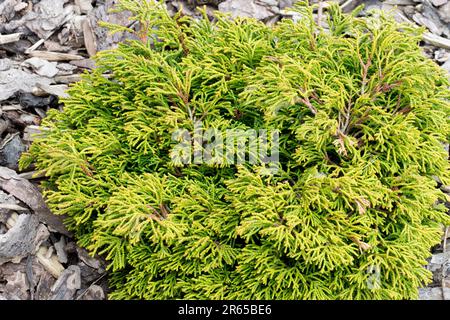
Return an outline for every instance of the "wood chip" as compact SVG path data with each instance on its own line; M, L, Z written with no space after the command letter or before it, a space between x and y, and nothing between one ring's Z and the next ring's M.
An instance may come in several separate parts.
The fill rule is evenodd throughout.
M43 172L39 171L29 171L31 172L26 172L19 174L19 177L25 179L29 180L42 178L46 176L45 175Z
M62 61L77 60L81 60L86 59L80 55L64 53L47 51L37 51L37 50L29 53L30 56L39 58L44 59L48 61Z
M40 133L39 126L31 125L30 125L26 127L23 134L23 140L27 141L32 142L35 140L35 135ZM22 178L27 179L26 177L22 177ZM35 126L36 128L36 129L34 128Z
M84 43L89 56L94 56L97 52L97 45L95 35L94 33L91 25L89 19L85 19L82 24L82 26L84 37Z
M70 61L70 63L78 67L88 69L94 69L95 67L95 62L91 59L86 59L82 60L78 60Z
M30 208L31 208L38 217L40 221L46 224L51 228L67 236L71 236L71 234L65 227L63 223L64 216L57 216L52 213L45 202L38 188L27 180L19 177L15 171L4 167L0 167L0 188L2 189L24 203Z
M75 294L81 287L81 271L79 267L75 265L71 265L65 270L61 274L51 289L53 296L49 299L54 300L73 300Z
M9 105L3 106L2 105L1 110L6 112L7 111L16 111L21 110L23 109L21 105L19 104L15 104L13 105Z
M4 35L0 35L0 45L16 42L20 40L21 33L14 33L12 34Z
M450 50L450 39L443 38L443 37L430 33L424 33L423 36L423 40L435 46L449 50Z
M68 88L68 86L64 84L54 85L43 85L37 84L36 88L50 95L54 95L63 98L67 98L68 96L69 95L65 92Z
M56 255L52 254L52 251L44 246L41 246L38 251L37 250L36 256L39 262L50 274L56 278L60 278L59 277L62 273L64 271L64 267L62 265L59 261Z
M356 8L360 3L358 0L347 0L341 4L341 8L343 11L344 12L349 12Z
M29 48L25 50L25 54L29 54L34 51L45 42L45 39L41 39L38 41L30 47Z
M74 75L56 76L54 79L56 83L68 84L80 81L81 80L81 76L78 74L72 74Z
M447 39L437 35L428 32L423 34L422 39L426 42L437 47L443 48L449 50L450 50L450 39ZM415 23L410 20L403 14L399 12L398 11L397 15L399 18L405 22L409 22L412 25L417 27Z
M5 203L0 203L0 209L4 209L18 211L29 211L29 209L25 208L15 204Z
M19 12L27 8L28 8L29 4L25 2L21 2L17 3L14 7L14 11Z
M47 239L50 235L47 229L44 225L40 224L36 216L32 214L22 214L17 216L13 225L6 234L0 235L0 265L10 261L19 263L22 258L34 253L41 243Z

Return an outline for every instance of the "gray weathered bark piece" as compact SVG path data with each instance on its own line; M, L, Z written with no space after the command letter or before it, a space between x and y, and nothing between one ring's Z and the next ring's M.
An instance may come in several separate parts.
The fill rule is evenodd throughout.
M45 226L39 224L37 217L36 215L23 214L18 216L16 223L6 234L0 235L0 265L13 260L20 260L30 254L34 254L36 249L44 240L48 238L49 233Z
M419 294L420 300L446 300L450 299L450 288L445 288L435 287L433 288L427 288L419 289Z
M48 85L53 82L51 79L44 77L39 76L35 74L25 71L13 68L4 71L0 71L0 100L6 100L13 96L17 92L21 90L25 92L32 92L32 90L38 83L41 84Z
M53 286L52 289L53 295L51 300L72 300L77 290L81 288L81 275L80 268L77 266L73 265L66 268Z
M48 225L48 226L65 235L70 236L70 232L66 229L63 223L63 216L56 216L50 211L37 187L32 184L27 180L19 177L15 171L4 167L0 167L0 188L12 195L24 203L34 211L40 221Z

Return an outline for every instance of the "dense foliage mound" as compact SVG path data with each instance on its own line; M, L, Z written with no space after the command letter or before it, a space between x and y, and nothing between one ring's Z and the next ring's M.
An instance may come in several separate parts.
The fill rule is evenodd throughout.
M49 204L55 213L67 215L67 226L75 233L79 243L94 252L104 254L110 262L113 298L120 299L208 299L392 299L415 298L419 287L429 281L431 274L424 268L431 247L439 243L442 225L450 223L442 203L443 194L436 187L436 177L449 183L449 164L442 144L448 139L450 114L448 80L439 67L422 55L419 45L420 31L376 12L366 19L344 14L334 5L327 9L320 27L313 19L314 8L301 4L295 8L303 17L297 22L284 20L271 27L247 17L234 20L218 13L214 22L177 15L172 19L161 3L148 1L122 0L118 8L130 10L141 27L137 35L140 40L132 40L97 56L98 67L71 88L62 113L53 109L43 123L43 133L21 159L23 169L32 163L49 178L44 185ZM279 130L279 170L268 175L263 164L173 163L171 154L178 141L172 137L178 128L193 132L195 121L201 121L203 128ZM115 31L132 31L124 27L110 26Z

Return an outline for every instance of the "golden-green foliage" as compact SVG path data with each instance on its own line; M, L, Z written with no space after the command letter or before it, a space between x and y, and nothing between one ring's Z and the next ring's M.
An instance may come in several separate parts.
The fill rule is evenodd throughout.
M420 32L381 14L366 18L342 14L336 5L328 9L328 30L318 27L312 17L312 8L302 4L295 8L304 16L298 23L286 19L271 27L252 19L231 19L218 13L214 23L206 19L197 20L179 15L171 18L161 3L135 0L121 0L118 9L130 10L140 23L139 38L97 55L98 67L70 89L63 112L53 110L42 124L47 128L21 160L22 168L34 162L49 178L45 185L49 204L55 213L68 215L67 224L83 246L108 258L112 273L113 299L400 299L417 297L417 289L431 278L424 266L431 247L440 242L440 225L449 223L444 207L438 204L443 195L436 187L433 176L449 183L449 165L442 144L449 138L449 83L442 71L422 55L419 48ZM280 167L277 175L260 176L260 165L172 165L169 152L173 147L172 133L177 129L193 130L193 119L201 120L206 128L275 129L280 131ZM370 287L373 275L369 271L374 268L379 271L379 282ZM109 26L115 31L124 31L119 27Z

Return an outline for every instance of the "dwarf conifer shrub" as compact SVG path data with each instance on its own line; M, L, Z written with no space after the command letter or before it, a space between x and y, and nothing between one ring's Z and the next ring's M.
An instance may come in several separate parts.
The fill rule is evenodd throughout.
M449 182L449 165L442 145L449 137L449 83L444 74L434 63L423 56L418 45L421 31L378 13L366 18L343 14L337 6L330 6L323 20L329 27L318 26L312 16L313 8L300 3L295 9L303 15L299 22L284 20L271 27L247 17L234 20L218 13L214 23L205 18L197 20L178 14L172 18L160 2L121 0L118 10L129 9L140 23L139 40L132 40L112 50L100 52L96 58L98 67L71 88L63 111L52 110L43 123L44 130L21 160L23 169L32 163L49 178L44 184L49 204L55 213L67 215L66 223L81 245L96 253L104 254L110 263L113 299L393 299L415 298L419 287L427 283L432 275L424 267L432 246L439 244L442 224L450 224L433 176ZM265 163L188 163L173 161L173 149L179 142L172 134L180 129L193 134L196 122L201 122L204 129L277 130L279 134L278 170L267 175ZM112 31L133 31L123 27L110 25ZM197 151L207 149L207 143L193 146Z

